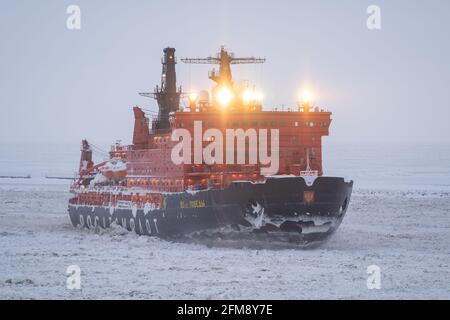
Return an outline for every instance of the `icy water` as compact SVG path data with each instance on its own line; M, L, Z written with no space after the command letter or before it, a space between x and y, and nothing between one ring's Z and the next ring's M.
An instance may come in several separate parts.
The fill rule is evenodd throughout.
M116 228L99 233L73 229L67 216L66 205L69 196L67 181L45 180L45 175L70 177L77 168L79 144L27 144L14 145L2 144L0 148L0 175L33 175L33 180L0 179L0 299L56 298L61 299L157 299L161 298L176 299L285 299L346 298L357 299L376 298L423 299L427 298L450 299L450 145L391 145L325 144L324 163L326 174L344 176L355 180L354 192L348 213L336 234L320 248L312 250L281 249L275 250L234 249L175 243L135 235ZM81 291L66 289L66 268L71 265L79 265L82 271ZM381 268L381 288L369 290L367 286L367 266L376 265Z

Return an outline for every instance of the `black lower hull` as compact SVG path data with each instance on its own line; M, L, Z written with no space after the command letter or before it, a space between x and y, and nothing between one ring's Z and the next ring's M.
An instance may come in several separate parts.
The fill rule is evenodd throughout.
M168 238L190 235L197 236L212 235L215 230L227 228L231 230L226 237L242 236L251 240L287 239L288 241L303 244L319 243L328 238L338 228L346 213L351 195L353 182L345 182L343 178L320 177L315 180L312 186L307 186L303 178L297 177L284 177L282 178L270 178L264 183L234 182L226 190L210 190L165 194L164 208L152 210L133 207L126 208L98 206L69 205L69 215L73 225L90 228L98 227L108 228L112 223L116 223L129 230L144 235Z

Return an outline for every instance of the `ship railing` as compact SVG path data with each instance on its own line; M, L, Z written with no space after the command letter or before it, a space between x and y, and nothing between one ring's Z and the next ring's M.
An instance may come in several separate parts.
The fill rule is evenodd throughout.
M119 145L113 144L115 145L111 145L111 147L110 151L113 152L119 152L128 151L132 150L132 147L129 145Z
M296 108L282 106L280 107L274 107L269 110L271 112L304 112L304 108L302 107L294 107ZM308 111L312 113L329 112L329 110L325 108L322 108L317 106L315 107L311 107Z

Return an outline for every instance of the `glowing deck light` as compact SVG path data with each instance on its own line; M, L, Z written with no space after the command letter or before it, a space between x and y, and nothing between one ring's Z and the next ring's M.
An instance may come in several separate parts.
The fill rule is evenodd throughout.
M301 97L301 101L304 103L309 104L311 101L313 97L312 93L310 91L306 90L302 92Z
M263 95L261 92L257 92L249 89L246 89L243 94L242 97L243 101L247 104L252 103L261 103L263 99Z
M219 104L223 107L227 107L230 103L233 100L234 96L233 92L228 88L227 87L223 87L219 89L217 93L217 97Z
M197 100L199 95L195 92L193 92L189 94L189 99L191 103L195 103Z
M253 101L254 97L254 95L252 91L248 89L246 89L243 94L242 97L245 103L249 103Z

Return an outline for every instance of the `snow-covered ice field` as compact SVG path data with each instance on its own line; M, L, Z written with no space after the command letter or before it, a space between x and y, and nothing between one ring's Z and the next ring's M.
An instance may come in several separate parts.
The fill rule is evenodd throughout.
M265 250L208 247L203 245L174 243L129 233L117 227L100 233L74 229L67 218L66 205L69 195L67 181L50 181L40 178L28 180L0 179L0 299L104 299L108 298L117 299L287 299L344 298L357 299L376 298L423 299L427 298L450 299L450 197L448 164L441 167L435 166L429 169L438 178L429 180L427 184L413 183L422 179L423 170L409 169L407 164L398 164L399 169L388 167L400 180L389 177L384 178L388 183L368 187L368 174L360 164L357 170L350 168L350 164L363 160L350 158L343 170L354 176L356 183L350 207L343 223L331 240L318 249L308 250L285 249ZM66 289L66 268L71 265L81 266L82 274L80 292ZM368 290L367 285L367 268L370 264L381 267L381 289ZM371 172L372 176L383 182L383 174ZM9 161L6 157L0 158L3 164Z

